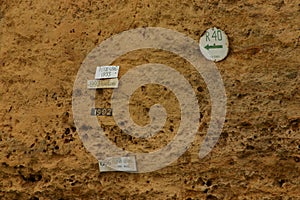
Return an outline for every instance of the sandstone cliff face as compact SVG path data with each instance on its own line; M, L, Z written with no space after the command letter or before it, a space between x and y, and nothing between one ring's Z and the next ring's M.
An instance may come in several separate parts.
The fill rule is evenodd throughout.
M183 199L300 199L300 91L300 65L300 2L289 0L254 0L240 1L230 0L168 1L158 2L151 0L139 1L109 0L97 1L90 0L28 1L5 0L0 2L0 176L0 199ZM207 131L211 112L209 94L201 77L193 72L189 63L181 58L158 50L142 50L129 53L113 62L122 66L121 75L136 65L152 62L163 63L181 71L193 86L197 95L201 112L201 124L199 132L191 146L178 160L167 167L154 172L138 174L119 172L100 173L97 160L85 148L78 135L78 129L73 122L72 103L72 89L78 71L84 59L91 50L109 37L127 30L142 27L162 27L183 33L197 41L205 30L215 26L227 32L230 44L230 52L226 60L215 63L223 78L227 99L227 115L221 137L211 153L203 159L198 158L199 147ZM173 120L168 120L164 130L155 138L142 141L122 134L112 119L102 118L108 137L118 146L131 151L140 152L147 152L161 148L175 136L179 125L179 105L171 91L155 85L137 91L132 98L132 118L142 124L148 120L147 107L155 100L165 105ZM107 99L112 93L105 91L97 93L97 98Z

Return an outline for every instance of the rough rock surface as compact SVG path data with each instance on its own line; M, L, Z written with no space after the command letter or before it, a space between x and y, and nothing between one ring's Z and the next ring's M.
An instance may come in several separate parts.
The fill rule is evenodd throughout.
M1 0L0 8L0 199L187 199L300 199L300 57L300 0L251 0L241 1L233 0L161 1L147 0L141 1L118 0L110 1L82 0L78 1L64 0L53 1L15 0ZM209 94L201 77L191 72L186 61L167 53L153 50L143 50L129 53L114 62L127 70L139 64L153 62L163 63L183 72L196 90L202 116L199 132L191 147L175 162L169 166L154 172L139 174L119 172L100 173L97 160L85 149L79 137L73 121L72 106L72 89L77 73L83 60L90 51L103 41L111 36L130 29L150 26L167 28L183 33L197 41L205 30L215 26L220 28L228 34L230 45L230 53L226 59L216 64L223 78L227 96L227 115L221 137L211 153L203 159L198 158L199 146L207 130L210 114ZM161 134L147 141L141 141L117 134L120 130L110 121L106 129L110 138L117 138L115 142L118 146L133 151L150 151L163 146L175 135L178 128L178 103L170 91L155 85L142 90L138 90L132 98L132 116L138 123L147 122L147 108L151 103L148 97L161 101L175 117L173 121L169 120ZM109 92L99 92L98 97L109 97Z

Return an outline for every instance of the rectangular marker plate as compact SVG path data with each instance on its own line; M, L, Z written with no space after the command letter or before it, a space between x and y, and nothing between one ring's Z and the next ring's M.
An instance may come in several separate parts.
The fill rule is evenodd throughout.
M112 78L116 78L118 77L119 67L120 66L98 66L96 69L95 79L101 79Z
M126 157L114 157L108 158L104 160L99 160L99 164L100 172L118 171L129 172L136 172L137 170L135 156L130 156Z
M92 108L91 111L91 115L96 116L112 116L112 109L110 108Z
M115 79L99 80L88 80L87 83L87 87L88 89L92 89L109 88L118 88L118 80L116 77Z

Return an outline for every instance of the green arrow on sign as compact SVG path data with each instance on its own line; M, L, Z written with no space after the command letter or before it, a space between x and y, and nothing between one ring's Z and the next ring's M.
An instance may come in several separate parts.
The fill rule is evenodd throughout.
M207 44L204 48L208 50L210 49L214 49L223 48L223 45L215 45L215 44L210 46L210 45Z

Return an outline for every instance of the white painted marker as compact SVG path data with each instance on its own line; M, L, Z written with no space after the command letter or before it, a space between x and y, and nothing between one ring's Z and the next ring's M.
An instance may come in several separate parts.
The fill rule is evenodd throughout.
M99 160L99 166L100 172L118 171L129 172L136 172L137 170L136 161L135 156L130 156L126 157L111 157L104 160Z
M101 79L112 78L116 78L118 77L119 67L120 66L98 66L96 69L95 79Z
M199 44L201 52L204 56L206 58L209 60L214 61L220 61L224 59L228 54L229 48L228 38L226 34L221 30L217 28L214 27L207 30L204 34L200 39Z
M109 88L118 88L118 84L119 82L117 78L113 79L101 80L88 80L87 83L87 87L88 89L92 89Z

